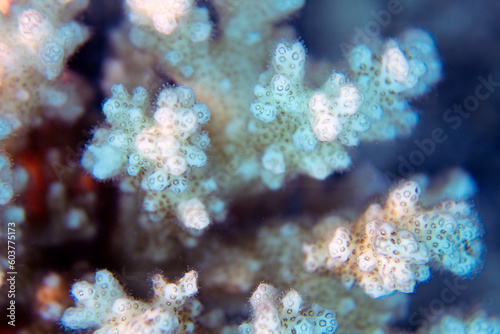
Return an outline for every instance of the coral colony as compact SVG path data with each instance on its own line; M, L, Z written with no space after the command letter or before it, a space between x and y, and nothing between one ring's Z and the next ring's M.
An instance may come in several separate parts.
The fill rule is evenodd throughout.
M87 0L1 0L0 5L0 137L3 143L0 158L0 199L2 219L2 249L17 250L1 254L2 305L7 307L9 325L16 325L16 302L26 297L34 304L34 326L26 325L25 333L56 330L110 333L395 333L394 322L404 316L409 294L414 292L417 284L431 279L431 269L450 272L459 278L473 278L483 266L483 226L471 200L473 184L466 172L455 170L449 183L431 191L424 175L395 184L385 198L360 209L352 220L335 213L320 218L313 216L265 223L233 243L209 230L226 219L232 201L284 188L291 179L303 174L318 180L352 168L350 155L362 142L387 141L410 135L419 118L408 102L429 92L441 77L442 66L432 35L416 28L391 39L373 41L368 45L354 45L348 50L343 67L331 68L327 77L310 66L304 42L299 40L292 27L280 23L303 8L305 0L210 0L210 10L193 0L124 0L125 19L117 29L109 32L115 54L104 62L102 86L108 96L102 105L103 121L95 125L78 163L68 165L60 148L48 150L44 161L73 181L42 175L49 183L45 194L50 233L45 242L51 244L96 236L96 181L108 181L116 187L118 234L108 242L135 262L149 263L152 292L148 298L135 298L112 269L92 268L94 276L87 275L72 284L68 295L65 280L60 273L46 273L28 292L18 290L23 278L19 264L32 246L23 242L28 207L22 200L31 190L33 171L12 159L25 144L17 139L53 119L71 126L85 113L88 96L83 80L65 69L68 58L89 39L89 30L75 19L88 5ZM499 333L500 320L480 311L464 317L451 310L417 332L440 333ZM205 306L197 299L200 292L246 293L250 305L239 305L249 320L231 316L232 305ZM157 272L183 252L189 252L189 270L177 280ZM143 86L153 64L169 81ZM75 192L75 183L86 191Z

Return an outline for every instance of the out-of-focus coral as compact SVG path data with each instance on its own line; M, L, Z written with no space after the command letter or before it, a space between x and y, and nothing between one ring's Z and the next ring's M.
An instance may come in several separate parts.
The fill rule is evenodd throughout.
M316 227L318 239L315 243L305 243L303 247L305 269L310 272L325 271L340 278L347 287L351 286L356 282L371 296L377 298L399 291L409 293L414 291L416 283L427 280L430 276L430 266L450 271L459 276L467 278L476 275L482 266L483 244L480 238L483 233L482 225L472 203L464 201L446 201L430 207L423 207L419 204L420 186L412 180L400 185L390 193L383 207L378 204L372 204L360 219L351 224L346 224L341 217L333 216L327 217Z
M61 323L65 328L74 330L85 329L94 329L96 333L191 333L194 329L193 319L199 315L202 306L196 299L190 299L198 292L197 279L197 273L193 271L188 272L176 283L170 283L159 274L153 275L152 280L154 295L149 303L135 300L127 296L123 288L108 270L98 270L95 275L95 281L91 283L84 281L77 282L72 287L71 292L78 306L68 308L62 316Z
M16 157L18 168L25 167L30 177L29 183L29 191L25 192L20 203L27 212L29 225L26 235L31 246L42 247L52 247L63 244L69 241L83 241L92 239L95 235L97 230L96 213L98 205L98 196L95 181L83 170L77 167L78 160L68 161L68 155L60 147L50 147L35 151L28 151Z
M0 17L0 57L1 61L0 70L0 89L2 137L19 128L42 123L45 116L43 111L44 107L54 114L58 109L57 116L64 120L74 120L82 114L84 108L75 100L74 85L65 83L64 77L60 77L68 58L88 37L87 29L71 19L88 5L88 0L78 0L61 2L52 0L43 2L35 1L13 1Z
M424 206L434 205L444 201L450 200L457 201L475 196L477 192L477 186L471 175L461 168L454 168L443 171L431 179L426 175L421 174L413 175L411 179L415 181L421 186L423 191L420 197L420 203Z
M39 317L44 320L55 323L58 323L66 306L66 287L64 286L64 282L62 278L58 273L50 272L43 277L42 281L37 290L36 300L37 306L37 312Z
M483 310L478 310L471 314L466 315L461 312L452 310L447 312L434 324L424 332L431 334L449 333L466 334L491 334L500 332L500 317L492 315L490 316Z
M373 299L366 295L360 287L347 288L337 279L326 276L319 276L305 271L302 266L302 244L312 237L308 227L312 224L310 218L303 217L294 219L266 221L253 235L246 234L230 239L219 237L212 238L208 237L201 242L200 248L204 250L201 254L196 253L190 261L203 273L202 277L203 287L224 294L247 295L253 287L261 282L273 282L273 286L280 290L292 287L313 302L326 308L335 310L339 333L374 333L378 331L390 332L390 325L406 315L408 300L406 295L395 294L382 299ZM234 311L225 309L228 313Z
M5 154L0 154L0 206L6 205L12 198L16 194L17 194L26 188L29 177L28 174L24 168L17 166L12 169L11 163L9 158Z
M13 196L12 181L12 175L10 163L9 159L4 155L0 155L0 205L4 205L8 203Z
M16 272L16 269L26 252L24 227L26 223L26 211L22 206L4 202L0 206L0 248L6 252L0 255L0 288L9 285L6 282L8 272ZM19 193L25 191L28 183L28 174L24 168L17 166L13 171L7 170L9 174L9 193L11 196L15 193ZM8 163L8 159L4 156L0 155L0 165L3 163ZM4 301L6 294L0 296L0 300ZM6 190L4 188L0 193ZM26 289L27 293L30 289Z
M352 79L363 93L366 101L360 111L369 117L371 124L370 131L360 133L360 139L368 141L392 139L402 135L409 135L413 127L418 121L418 114L410 108L408 100L428 92L431 86L441 79L441 65L433 39L427 32L416 29L408 31L397 41L391 39L384 45L382 54L376 54L367 46L363 44L357 46L350 52L348 60L352 73Z
M89 239L95 235L96 231L95 223L90 219L95 213L96 198L95 193L89 192L85 194L70 196L68 194L68 186L61 182L54 182L49 185L47 196L47 205L50 216L50 228L52 237L47 236L46 243L53 245L58 242L62 242L68 239L78 239L82 240Z
M244 324L239 327L239 333L281 333L285 334L304 333L335 333L338 326L334 311L325 309L315 304L306 307L300 294L295 290L290 290L280 299L278 295L278 291L272 285L261 283L253 293L250 299L250 303L252 307L252 321Z
M10 204L0 209L0 225L1 229L0 234L0 245L6 252L0 256L0 289L6 284L7 272L15 272L17 264L15 260L19 261L24 256L25 251L22 228L25 222L25 210L21 207ZM5 294L2 298L6 298Z

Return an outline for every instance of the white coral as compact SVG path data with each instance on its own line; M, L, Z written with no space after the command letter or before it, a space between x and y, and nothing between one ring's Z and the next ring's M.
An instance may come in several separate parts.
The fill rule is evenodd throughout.
M307 244L303 245L304 266L309 272L325 270L341 278L347 276L356 276L357 283L373 298L385 296L397 291L408 293L413 292L416 284L429 278L429 266L433 265L451 271L457 275L466 277L474 275L479 270L483 251L483 247L479 238L482 228L477 216L470 203L447 201L431 207L422 207L419 202L420 185L412 181L401 184L390 193L383 207L377 204L372 204L358 221L351 225L342 225L335 228L325 244L321 241L317 244Z
M176 284L167 282L162 276L157 274L152 277L154 296L151 302L147 303L135 300L127 296L119 283L108 270L101 270L96 272L94 284L84 281L78 282L73 285L71 292L78 306L68 308L64 313L61 320L61 324L68 329L83 329L98 328L97 333L106 333L112 331L116 333L173 333L178 330L188 334L195 329L191 319L199 314L199 306L197 301L190 299L198 292L196 271L187 272Z

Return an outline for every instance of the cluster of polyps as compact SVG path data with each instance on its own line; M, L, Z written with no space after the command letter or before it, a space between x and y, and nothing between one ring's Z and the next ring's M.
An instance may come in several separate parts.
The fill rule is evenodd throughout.
M408 293L413 292L417 282L424 281L430 277L430 264L451 271L456 275L468 277L475 274L480 266L483 247L479 238L482 231L477 214L472 208L470 203L447 201L431 207L422 207L419 203L420 186L416 183L412 181L402 184L391 192L384 205L372 204L358 221L352 224L343 224L334 228L330 236L317 243L306 243L303 248L305 258L304 267L309 271L325 270L341 278L349 287L356 281L373 299L399 291Z

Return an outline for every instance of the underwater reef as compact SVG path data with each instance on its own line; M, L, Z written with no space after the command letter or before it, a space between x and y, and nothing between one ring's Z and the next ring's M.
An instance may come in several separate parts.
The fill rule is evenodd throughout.
M1 332L12 333L500 333L500 303L498 227L500 198L499 106L500 102L500 42L499 3L484 0L472 3L395 0L354 1L302 0L94 0L0 0L0 278Z

